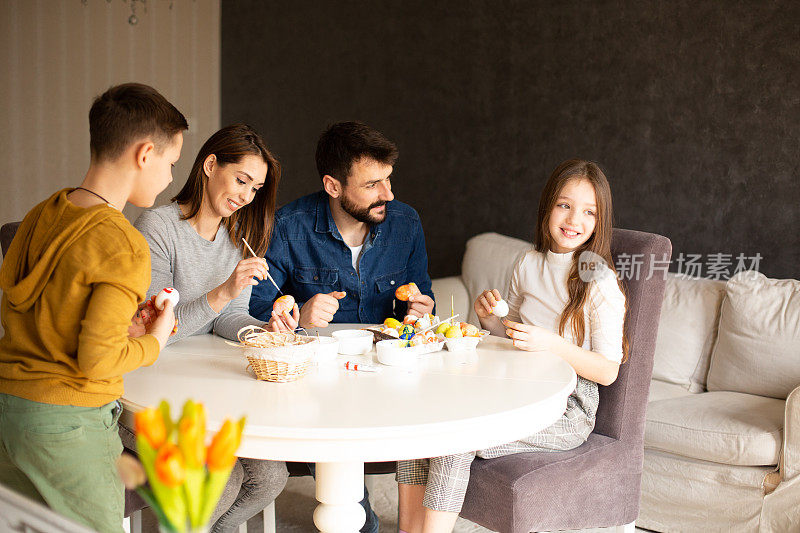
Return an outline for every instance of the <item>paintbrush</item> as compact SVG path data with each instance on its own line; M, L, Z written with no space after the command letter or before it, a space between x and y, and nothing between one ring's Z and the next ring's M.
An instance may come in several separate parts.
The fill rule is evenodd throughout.
M446 319L443 320L436 324L434 324L426 328L421 330L418 332L415 333L417 334L424 333L439 327L442 324L447 323L451 321L459 316L459 314L455 314Z
M285 294L283 293L267 270L267 276L270 281L281 295ZM247 248L253 256L254 257L258 258L259 257L253 250L248 243L245 238L241 238Z

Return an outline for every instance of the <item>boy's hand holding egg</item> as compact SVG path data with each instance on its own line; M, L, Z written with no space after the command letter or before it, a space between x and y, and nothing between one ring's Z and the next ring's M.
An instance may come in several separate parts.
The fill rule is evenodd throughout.
M166 287L159 292L155 297L154 304L155 308L159 310L159 311L163 310L167 301L171 302L173 307L177 306L180 297L179 292L175 289L171 287Z
M170 303L174 314L174 309L179 302L180 296L178 290L172 287L166 287L159 292L152 300L155 308L160 312L164 311L167 303ZM177 331L178 323L176 318L174 324L170 336L174 335Z
M178 290L171 287L168 287L163 289L139 305L133 323L140 324L145 328L149 328L152 323L165 307L166 302L170 302L173 309L178 304L180 296Z
M176 289L169 287L164 289L139 306L138 314L147 334L152 334L158 339L162 348L166 345L166 341L168 337L176 333L178 324L173 310L179 301L179 294Z

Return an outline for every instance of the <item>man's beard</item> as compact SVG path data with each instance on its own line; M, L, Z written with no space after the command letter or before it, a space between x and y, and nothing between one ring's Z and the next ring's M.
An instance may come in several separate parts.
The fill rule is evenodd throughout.
M384 221L386 216L386 212L380 215L374 215L370 213L370 210L376 207L384 206L388 202L382 201L376 202L365 208L360 208L347 197L344 193L340 198L340 204L343 210L357 221L368 224L378 224Z

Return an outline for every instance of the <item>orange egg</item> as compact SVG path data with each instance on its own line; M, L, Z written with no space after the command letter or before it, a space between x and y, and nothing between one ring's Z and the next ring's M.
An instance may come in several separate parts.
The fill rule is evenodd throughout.
M480 335L479 329L475 326L471 324L467 323L462 323L461 328L463 336L468 337L476 337Z
M295 304L295 300L293 296L289 295L285 295L276 299L273 305L273 311L279 315L286 313L291 313L292 310Z
M405 285L398 287L395 292L395 295L398 300L404 301L408 301L410 297L420 293L418 288L415 283L412 282Z

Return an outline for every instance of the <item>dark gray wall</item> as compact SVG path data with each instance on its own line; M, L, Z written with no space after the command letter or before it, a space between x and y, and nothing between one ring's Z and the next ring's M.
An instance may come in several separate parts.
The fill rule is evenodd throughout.
M768 2L701 1L639 2L462 1L454 2L271 2L238 0L222 2L222 122L247 121L261 131L285 167L279 199L282 204L320 187L313 160L316 139L327 124L342 120L362 119L397 142L402 156L395 169L394 188L397 198L413 205L421 214L427 238L432 277L458 273L465 240L486 230L532 239L540 188L559 161L575 156L599 161L611 180L617 226L660 233L672 239L676 256L681 253L763 255L760 270L773 277L800 277L800 184L800 4L795 0Z

